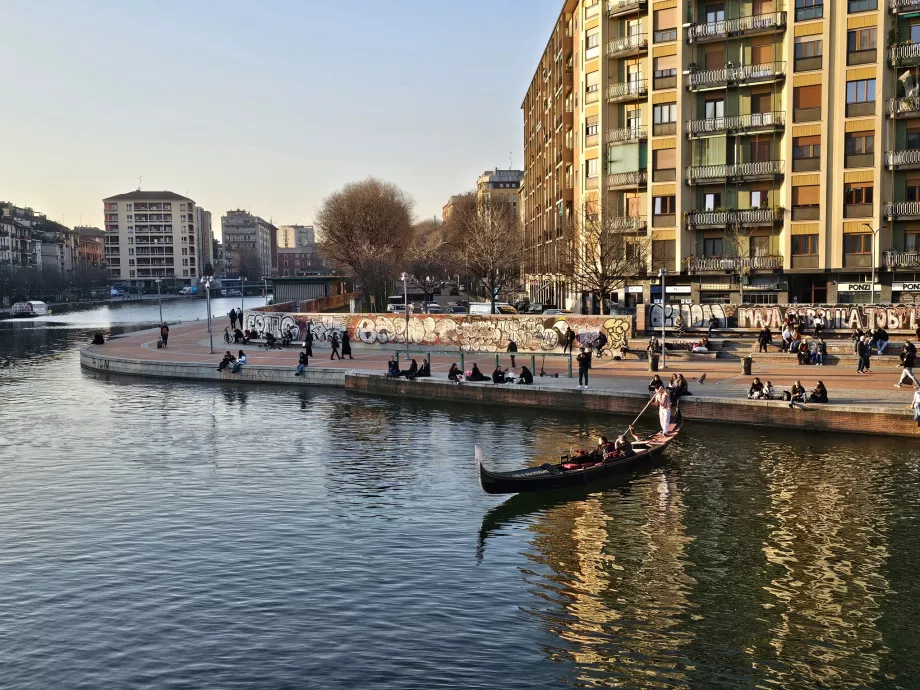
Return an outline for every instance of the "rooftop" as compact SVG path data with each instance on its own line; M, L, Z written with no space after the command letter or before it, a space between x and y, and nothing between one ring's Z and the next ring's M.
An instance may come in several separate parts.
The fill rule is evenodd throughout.
M103 199L104 202L127 201L192 201L191 199L169 191L145 191L137 190L131 192L110 197Z

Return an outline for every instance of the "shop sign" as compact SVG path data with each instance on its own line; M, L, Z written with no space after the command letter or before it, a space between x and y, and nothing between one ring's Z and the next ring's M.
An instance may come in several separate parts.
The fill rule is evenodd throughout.
M891 289L895 292L900 292L904 291L909 292L920 292L920 282L894 282Z
M855 293L871 293L873 290L871 283L848 283L840 282L838 288L838 292ZM876 283L875 292L879 292L882 286Z

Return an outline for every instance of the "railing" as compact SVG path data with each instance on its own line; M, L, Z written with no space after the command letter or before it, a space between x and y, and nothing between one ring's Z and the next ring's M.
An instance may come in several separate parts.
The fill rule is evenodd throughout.
M638 231L647 227L647 220L645 216L625 216L609 219L610 228L615 231L622 232Z
M611 56L626 52L636 51L648 48L648 38L646 34L632 34L627 36L609 40L607 46L607 55Z
M904 63L908 63L912 64L916 62L920 61L920 43L911 42L907 42L899 45L894 45L889 48L889 63L894 66Z
M639 9L647 5L647 0L608 0L607 5L607 12L609 17L622 13Z
M885 206L885 214L889 219L905 217L920 217L920 202L914 201L904 201L900 202L888 202Z
M609 173L606 177L606 183L608 187L635 186L642 186L647 184L647 170L640 170L618 173Z
M894 268L920 268L920 253L916 252L901 252L893 250L885 250L885 262L889 269Z
M696 120L687 122L687 133L691 136L709 133L717 133L727 131L738 131L766 127L783 127L785 123L785 116L783 112L776 112L756 113L748 115L743 115Z
M612 84L607 87L606 96L608 100L627 97L639 97L648 93L648 81L643 78L641 79L635 79L625 82Z
M909 165L920 165L920 150L912 150L890 151L886 152L886 164L889 169L893 169L899 167Z
M900 114L920 113L920 97L904 97L902 98L892 98L887 101L887 112L892 116L896 117Z
M780 207L773 209L766 208L762 209L748 209L713 211L696 211L688 213L688 223L692 226L702 226L755 225L773 224L782 220L785 208Z
M688 88L692 90L701 88L722 86L731 83L740 83L760 79L770 79L786 75L786 61L777 61L776 62L739 66L727 66L719 69L694 71L689 74Z
M889 0L889 10L895 14L903 10L911 10L920 11L920 0Z
M710 38L718 38L738 34L784 28L786 24L786 11L769 13L707 23L691 25L687 34L687 42L692 42Z
M640 141L648 139L648 129L645 127L628 127L624 128L607 130L605 139L607 144L634 142Z
M818 107L800 108L794 109L793 114L793 122L797 123L818 121L821 120L822 109L819 105Z
M768 255L764 256L715 258L690 256L687 260L687 267L689 271L703 272L708 271L737 272L748 270L782 270L784 262L783 257L778 255Z
M718 165L688 166L686 170L687 181L692 184L701 181L721 179L730 179L780 175L784 174L784 161L770 161L743 163L731 165L722 164Z

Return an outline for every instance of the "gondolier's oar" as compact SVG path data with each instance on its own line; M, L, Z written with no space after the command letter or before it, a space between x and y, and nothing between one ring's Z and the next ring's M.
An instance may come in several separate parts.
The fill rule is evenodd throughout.
M629 426L632 427L641 417L643 415L654 399L654 397L649 399L646 405L635 419Z

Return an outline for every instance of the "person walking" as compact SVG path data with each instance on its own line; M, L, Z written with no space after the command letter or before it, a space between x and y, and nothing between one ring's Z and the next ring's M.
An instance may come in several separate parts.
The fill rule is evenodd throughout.
M340 344L338 332L334 331L332 335L331 344L332 352L330 356L330 360L333 360L337 357L342 360L342 356L339 352L339 346Z
M758 336L758 346L759 344L758 352L767 353L767 345L772 342L772 334L769 327L765 326L760 332Z
M341 350L342 356L339 358L343 359L346 354L350 360L353 360L350 343L350 339L347 331L343 331L342 336L342 348Z
M916 348L908 341L905 346L904 350L901 355L901 362L902 370L899 381L895 386L900 388L906 379L912 381L916 388L920 389L920 382L914 374L912 369L915 365L916 355Z
M230 323L231 321L231 329L236 330L237 317L235 309L231 309L229 313Z
M312 344L312 333L308 326L307 332L305 332L303 348L307 357L313 357Z
M240 328L244 327L243 326L243 312L241 308L237 308L236 311L237 316L237 320L240 325Z
M914 394L912 402L910 406L913 410L914 414L914 419L918 427L920 427L920 390L916 390Z
M668 389L663 386L656 388L653 397L653 403L659 407L659 419L661 426L663 436L669 436L671 420L671 401Z
M160 328L160 337L162 341L164 349L167 347L169 333L169 329L168 325L164 321Z
M870 348L868 338L864 336L857 341L856 348L856 352L858 359L857 373L867 373L869 366L869 356Z
M571 327L567 327L564 337L563 346L563 353L569 352L571 355L572 348L574 343L576 339L576 335Z
M577 357L579 378L579 384L576 388L583 389L587 389L588 387L589 370L591 367L591 354L582 346L580 353Z
M518 348L516 343L513 339L510 340L506 349L510 356L511 366L512 370L516 368L515 358Z

